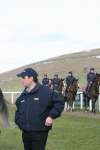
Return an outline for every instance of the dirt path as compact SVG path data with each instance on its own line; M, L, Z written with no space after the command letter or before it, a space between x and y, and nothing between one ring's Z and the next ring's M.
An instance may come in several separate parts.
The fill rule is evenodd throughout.
M69 116L73 116L84 117L96 119L100 119L100 113L96 113L94 114L90 112L85 112L79 111L75 111L73 112L66 112L62 113L65 114Z

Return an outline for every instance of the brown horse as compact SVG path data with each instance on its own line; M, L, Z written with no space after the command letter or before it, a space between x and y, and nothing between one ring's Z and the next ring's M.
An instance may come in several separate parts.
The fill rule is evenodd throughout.
M2 92L1 87L0 90L0 113L3 121L3 125L4 127L8 127L9 126L8 117L8 110L7 106L6 101Z
M65 93L65 97L67 104L67 108L66 108L67 110L69 106L69 111L73 111L73 104L75 100L78 88L78 79L77 79L75 80L74 80L73 84L69 85L71 86L66 87Z
M92 112L95 113L96 112L95 105L99 95L99 91L100 79L100 74L96 74L96 77L95 81L94 81L87 86L86 91L86 98L89 104L90 100L92 100Z
M61 94L62 94L62 93L64 86L64 82L63 84L64 79L61 78L60 81L60 83L58 87L58 93Z

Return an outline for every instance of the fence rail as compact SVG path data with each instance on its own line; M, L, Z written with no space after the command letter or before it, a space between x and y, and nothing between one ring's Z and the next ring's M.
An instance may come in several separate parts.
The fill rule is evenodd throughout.
M8 91L10 92L5 91L5 92L2 93L7 96L8 94L10 96L10 100L11 104L15 104L16 98L22 93L19 91L10 91L12 92ZM81 111L84 107L83 93L84 92L77 92L77 96L81 97L79 99L80 107ZM98 104L98 110L100 113L100 95L99 93ZM90 108L88 109L92 110L92 101L90 101ZM73 107L75 108L75 104L77 100L76 100ZM65 103L65 105L66 105L66 104Z
M22 93L20 91L12 92L14 91L10 92L6 92L6 91L2 93L5 95L10 95L10 100L11 104L15 104L16 99L15 101L15 95L20 95Z

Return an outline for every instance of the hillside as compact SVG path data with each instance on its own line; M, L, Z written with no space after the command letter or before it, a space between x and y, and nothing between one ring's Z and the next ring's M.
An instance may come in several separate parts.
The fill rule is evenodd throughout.
M11 90L15 91L17 90L21 90L22 87L21 86L17 78L16 79L16 74L22 70L27 67L32 67L34 68L38 71L39 75L40 82L42 78L44 73L47 73L50 78L56 73L58 73L60 77L64 78L66 75L68 71L72 70L76 76L80 79L80 85L82 86L86 84L85 81L86 73L91 66L95 67L97 72L100 72L100 49L95 49L97 50L83 51L83 52L66 55L63 55L58 57L52 58L48 60L43 61L31 64L19 68L2 74L0 74L0 86L3 90L7 91L7 90L11 91Z

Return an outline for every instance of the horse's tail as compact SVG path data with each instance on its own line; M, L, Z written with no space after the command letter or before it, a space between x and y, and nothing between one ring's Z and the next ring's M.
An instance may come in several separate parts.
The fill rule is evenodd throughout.
M3 126L6 128L7 127L9 127L9 121L8 120L9 116L7 104L5 99L3 97L0 101L0 111L3 122Z

